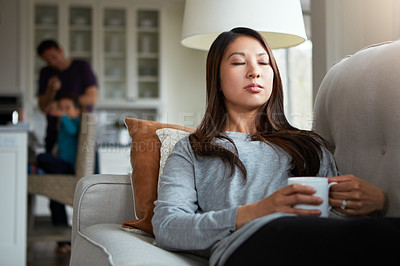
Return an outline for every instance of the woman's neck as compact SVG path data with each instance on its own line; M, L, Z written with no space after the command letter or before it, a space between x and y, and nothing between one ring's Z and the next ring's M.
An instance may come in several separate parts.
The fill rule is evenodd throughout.
M229 112L227 115L227 119L226 119L224 127L224 131L240 132L249 133L254 133L256 132L255 121L255 117L256 119L257 112L238 113L234 112Z

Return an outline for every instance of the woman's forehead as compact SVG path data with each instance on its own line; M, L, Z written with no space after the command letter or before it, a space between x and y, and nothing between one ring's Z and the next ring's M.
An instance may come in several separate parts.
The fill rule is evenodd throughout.
M239 36L228 46L225 55L228 58L236 55L239 56L245 56L251 54L251 55L264 56L268 56L268 54L266 50L260 42L256 38L248 36Z

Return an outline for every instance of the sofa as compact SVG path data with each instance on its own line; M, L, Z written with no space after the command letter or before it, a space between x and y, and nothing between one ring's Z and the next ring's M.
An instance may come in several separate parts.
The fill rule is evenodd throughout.
M389 203L383 216L400 216L400 176L400 117L397 112L400 101L400 40L371 46L343 59L330 69L320 87L315 104L315 121L313 128L327 140L330 149L334 155L339 169L343 174L352 173L382 188ZM144 231L123 230L121 225L128 220L135 220L138 213L134 195L142 192L135 187L136 181L127 175L92 175L82 178L77 185L74 200L74 212L72 232L72 251L70 265L205 265L209 264L206 258L191 254L165 251L157 247L152 236ZM132 164L134 169L140 165L140 161Z
M92 175L82 178L78 183L76 189L73 213L72 242L72 249L70 265L79 266L83 266L94 265L98 266L107 265L163 265L167 266L192 265L208 265L208 260L202 257L184 253L170 252L161 249L154 245L154 238L145 234L139 234L125 231L121 228L121 224L127 220L134 219L134 207L130 176L128 175Z

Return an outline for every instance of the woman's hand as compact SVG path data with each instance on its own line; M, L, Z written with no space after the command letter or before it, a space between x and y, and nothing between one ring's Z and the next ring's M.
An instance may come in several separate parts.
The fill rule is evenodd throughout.
M281 212L286 213L290 213L302 216L317 216L321 215L321 211L317 209L308 210L304 209L298 209L293 207L294 205L299 204L319 205L322 203L322 199L313 195L316 191L313 187L296 184L292 184L278 190L268 197L255 203L239 207L236 219L236 229L238 229L247 223L258 218L274 213Z
M377 211L382 211L384 207L384 194L381 189L353 175L346 175L340 176L329 178L329 182L336 182L339 184L332 185L329 197L329 204L337 211L347 215L367 215ZM344 199L346 202L346 208L341 208Z

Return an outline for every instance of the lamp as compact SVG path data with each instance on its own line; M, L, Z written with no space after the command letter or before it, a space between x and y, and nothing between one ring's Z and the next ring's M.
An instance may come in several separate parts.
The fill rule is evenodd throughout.
M261 33L272 48L284 48L297 45L305 41L307 37L306 36L300 0L186 0L181 44L187 47L202 50L208 50L213 42L220 33L231 30L236 27L245 27L253 29Z

